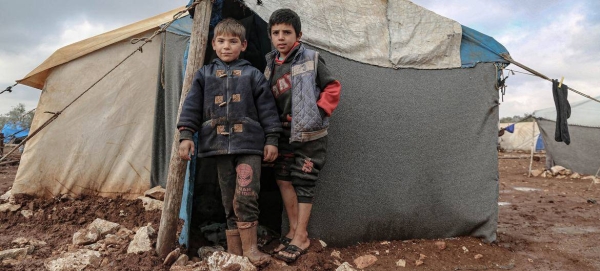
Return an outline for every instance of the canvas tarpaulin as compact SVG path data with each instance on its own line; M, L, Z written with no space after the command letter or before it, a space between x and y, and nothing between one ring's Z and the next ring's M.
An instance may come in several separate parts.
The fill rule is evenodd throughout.
M121 195L126 198L137 197L150 187L151 140L153 131L152 124L154 119L158 60L160 45L160 36L155 41L146 45L143 52L134 55L101 81L89 92L63 112L61 116L41 131L26 144L19 169L13 187L13 194L23 193L50 197L62 194L89 194L103 196L112 196ZM62 65L54 68L42 93L31 128L35 130L51 116L46 111L54 112L60 110L138 47L127 40L109 46L72 61L67 65ZM148 36L153 32L146 32L137 37Z
M571 114L567 121L569 132L571 138L571 142L568 146L562 142L556 142L555 138L556 120L556 108L552 107L535 111L533 115L536 119L539 125L542 136L543 136L546 150L555 164L563 166L581 174L596 174L600 166L600 103L587 99L582 101L571 104ZM598 95L595 99L600 99Z
M302 40L308 44L346 58L373 65L385 67L395 67L425 69L444 69L461 67L460 48L462 30L460 24L417 5L407 0L398 0L382 1L378 0L356 1L331 1L309 0L304 1L290 0L263 0L261 6L255 1L243 1L246 5L267 22L272 12L280 8L289 8L297 12L302 19L303 36Z

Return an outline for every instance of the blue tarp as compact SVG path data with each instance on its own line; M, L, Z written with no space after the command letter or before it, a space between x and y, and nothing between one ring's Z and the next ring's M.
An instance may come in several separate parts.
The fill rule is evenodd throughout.
M508 55L508 50L501 44L491 37L465 26L462 26L462 37L460 50L462 67L465 68L469 68L473 67L478 63L486 62L503 63L509 63L499 55L504 53Z
M29 128L23 128L20 123L15 124L13 123L8 123L6 124L5 124L1 131L4 135L5 139L4 138L4 143L7 143L14 138L24 138L28 136L29 132Z

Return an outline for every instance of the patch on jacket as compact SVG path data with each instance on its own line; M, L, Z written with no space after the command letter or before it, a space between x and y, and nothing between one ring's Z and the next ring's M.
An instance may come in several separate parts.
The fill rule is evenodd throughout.
M242 70L233 70L233 76L239 76L237 77L241 76L242 72Z
M219 104L223 103L223 96L221 95L219 96L215 96L215 104Z
M243 124L234 124L233 131L237 133L239 133L243 132Z
M232 97L232 102L240 102L241 100L241 94L233 94Z
M216 70L216 77L220 78L228 76L227 75L225 70L224 70Z
M292 76L295 76L306 72L313 71L314 69L315 64L313 60L309 61L308 61L302 64L296 65L292 65L292 71L291 69Z

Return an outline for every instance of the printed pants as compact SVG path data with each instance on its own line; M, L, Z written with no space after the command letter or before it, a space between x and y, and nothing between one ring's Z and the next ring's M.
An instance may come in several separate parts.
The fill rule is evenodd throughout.
M228 229L237 229L236 222L250 222L257 221L259 216L258 197L260 190L261 156L257 155L221 155L215 156L216 160L219 183L221 189L222 203L224 207L226 215Z

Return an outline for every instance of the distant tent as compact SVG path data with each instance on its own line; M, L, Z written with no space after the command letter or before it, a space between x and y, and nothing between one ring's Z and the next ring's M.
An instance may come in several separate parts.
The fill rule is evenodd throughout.
M571 104L571 117L567 120L571 141L570 145L560 142L555 142L556 116L556 109L553 107L535 111L533 114L540 128L541 134L544 140L546 151L556 165L560 165L582 174L596 174L600 166L600 103L587 99L583 101ZM600 99L598 95L595 99Z
M271 49L264 22L275 9L286 7L296 10L303 19L303 42L317 49L343 85L341 105L335 113L329 133L327 165L321 175L310 232L333 245L346 245L362 241L390 239L435 238L469 235L492 241L496 239L498 208L497 124L498 120L498 92L495 87L498 77L498 67L508 64L498 55L509 53L503 46L491 38L405 0L376 1L368 4L363 1L263 0L261 6L255 1L216 0L213 5L213 24L223 17L238 18L248 29L249 48L244 57L260 68L265 66L263 55ZM165 185L191 25L190 17L181 19L104 79L27 144L12 192L50 196L66 193L135 198L153 185ZM40 112L59 110L139 46L130 44L129 39L147 37L175 14L174 10L62 48L19 82L44 90L31 128L38 128L49 116ZM190 163L182 213L188 231L191 219L221 219L219 192L210 158ZM281 204L269 199L277 198L277 188L264 185L261 207L278 209L280 213L270 210L261 212L261 219L269 215L280 220ZM265 184L275 185L264 168ZM203 193L194 203L189 196L193 193ZM208 62L212 52L208 47Z
M508 151L523 151L527 152L531 151L532 145L535 141L535 151L539 151L544 149L543 143L540 144L540 132L537 124L530 122L521 122L519 123L500 123L498 128L505 128L506 132L501 136L499 141L501 149Z
M1 131L4 135L4 143L19 142L23 139L28 136L29 132L29 128L24 128L21 123L8 123L3 126L3 127Z

